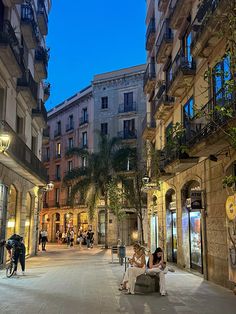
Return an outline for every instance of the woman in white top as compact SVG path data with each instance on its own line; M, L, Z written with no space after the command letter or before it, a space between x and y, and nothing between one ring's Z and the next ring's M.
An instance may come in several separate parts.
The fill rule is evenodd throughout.
M133 256L129 261L130 266L126 271L124 276L123 281L119 290L128 290L127 294L135 294L134 290L137 277L142 274L145 273L145 250L139 245L134 245L134 250L135 252Z

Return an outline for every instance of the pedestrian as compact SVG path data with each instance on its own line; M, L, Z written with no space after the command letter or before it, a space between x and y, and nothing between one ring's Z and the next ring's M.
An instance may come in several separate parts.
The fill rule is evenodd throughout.
M39 241L38 245L39 243L38 250L39 252L40 250L40 245L42 241L42 237L41 232L42 234L42 228L39 233Z
M56 238L58 245L60 242L59 234L61 232L58 230L57 230L56 234Z
M59 242L61 245L62 241L62 233L63 232L59 231Z
M15 266L14 270L14 274L17 275L17 269L18 261L20 262L22 273L22 275L25 275L25 252L26 252L24 243L23 242L23 237L17 234L13 234L6 242L6 248L9 254L10 258L11 258L14 260Z
M42 230L41 233L42 250L42 251L46 251L46 244L48 241L48 234L46 230Z
M91 230L88 230L86 238L87 244L87 248L90 249L91 249L91 239L92 233L91 235Z
M125 293L130 294L135 294L134 290L137 277L145 273L145 252L144 248L137 244L138 245L134 245L134 253L133 257L129 260L130 267L128 267L126 271L121 285L119 289L120 290L129 290Z
M66 243L66 233L64 231L62 234L62 243Z
M73 228L70 232L70 246L73 247L74 243L74 232Z
M71 246L70 245L70 229L69 228L66 235L66 239L67 247Z
M87 230L85 230L82 234L83 239L82 243L83 245L87 245Z
M163 252L161 248L159 247L158 247L153 254L150 254L149 259L147 265L148 270L146 271L149 273L155 273L159 275L160 283L160 294L163 296L167 295L166 294L166 289L165 276L168 271L168 268L166 267L166 263L163 258Z
M82 244L83 240L82 232L80 229L78 232L77 244L78 243L80 250L82 248Z

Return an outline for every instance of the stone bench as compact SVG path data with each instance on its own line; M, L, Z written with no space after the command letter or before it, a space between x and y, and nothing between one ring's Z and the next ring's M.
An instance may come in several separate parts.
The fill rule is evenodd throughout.
M159 292L160 288L159 287L159 275L154 273L153 274L147 273L149 274L143 274L137 277L136 283L135 286L135 292L140 293L146 293Z

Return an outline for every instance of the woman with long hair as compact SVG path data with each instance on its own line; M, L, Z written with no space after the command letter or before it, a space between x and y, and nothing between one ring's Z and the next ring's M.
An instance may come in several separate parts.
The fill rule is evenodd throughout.
M154 253L149 255L149 259L147 265L148 270L146 271L149 273L158 273L160 281L159 280L160 286L160 294L165 297L166 293L165 275L168 271L168 270L166 266L166 262L164 261L163 252L161 248L159 246L155 251Z

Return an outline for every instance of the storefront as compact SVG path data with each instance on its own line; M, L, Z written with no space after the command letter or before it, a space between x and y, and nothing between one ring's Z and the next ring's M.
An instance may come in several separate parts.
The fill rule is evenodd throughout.
M62 231L60 229L60 214L58 213L54 213L52 217L52 233L51 238L54 243L56 240L56 235L58 231Z
M99 211L98 218L98 244L104 244L105 242L105 212L106 211L103 210Z
M70 229L74 227L73 222L73 215L72 213L68 213L64 215L64 231L66 232Z
M12 235L15 233L16 221L17 200L17 192L16 188L12 185L11 184L9 191L8 198L7 211L7 215L6 234L6 239L7 239Z
M187 262L190 266L190 268L195 270L201 273L203 273L202 235L201 210L202 212L202 192L200 189L199 183L195 181L192 181L185 186L182 192L183 202L182 223L183 241L183 245L188 246L189 249L185 251Z
M150 238L151 246L151 252L154 252L158 246L158 216L155 214L153 214L150 218L150 226L151 234Z
M166 229L167 239L167 261L177 263L177 221L176 204L176 200L175 191L171 189L171 190L167 191L166 196L166 225L167 231Z
M81 232L88 231L88 216L86 212L82 212L78 214L78 230L83 231Z

